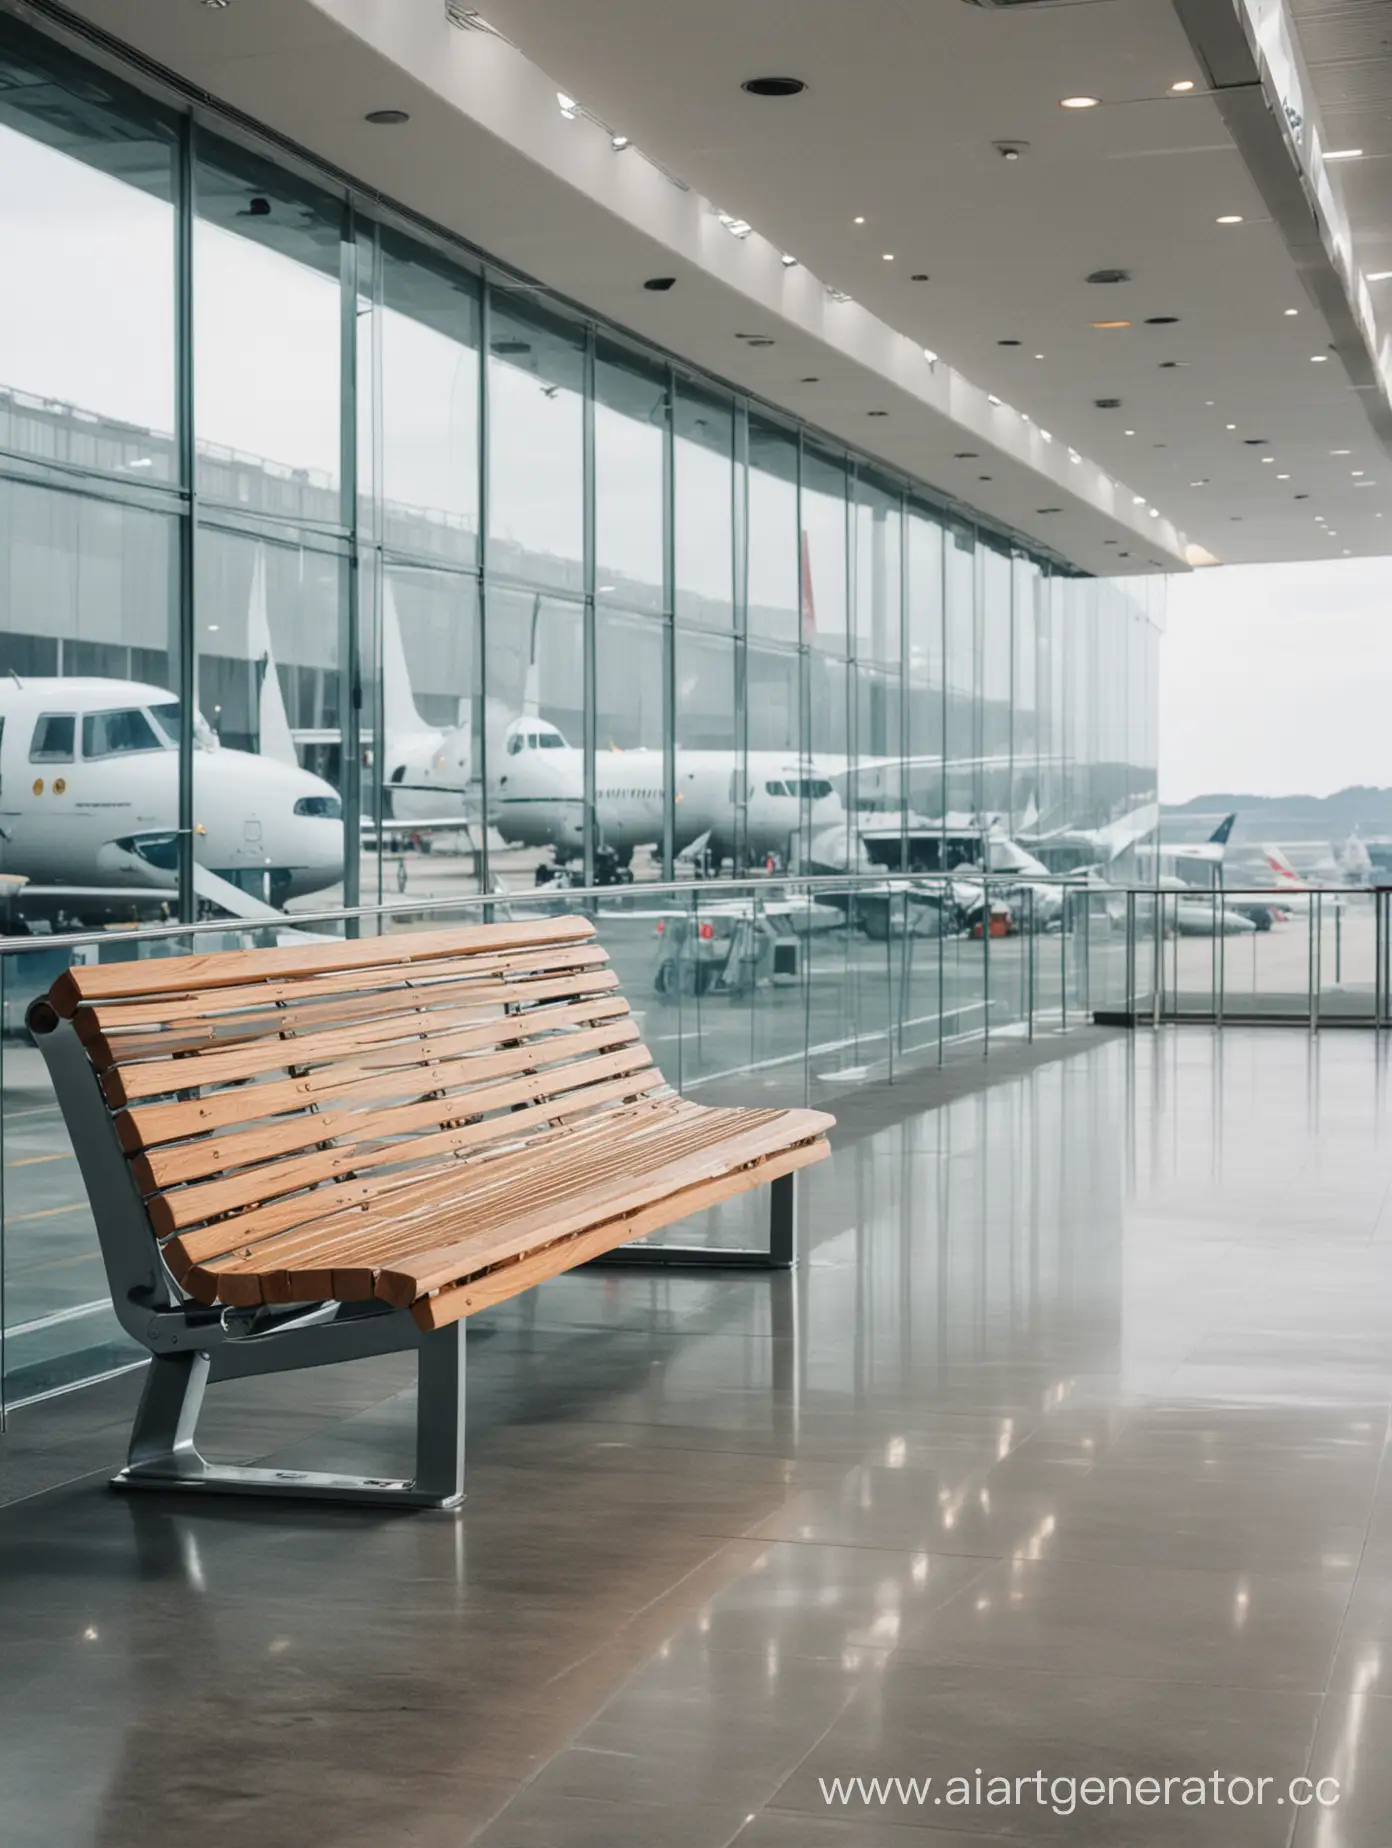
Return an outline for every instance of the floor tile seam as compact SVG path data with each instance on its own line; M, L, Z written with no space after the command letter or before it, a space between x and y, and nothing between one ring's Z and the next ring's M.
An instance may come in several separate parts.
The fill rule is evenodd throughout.
M704 1536L743 1540L765 1545L783 1545L803 1547L830 1547L859 1553L892 1555L896 1557L925 1553L930 1558L977 1559L988 1565L1003 1563L1012 1557L1007 1553L963 1550L949 1551L906 1543L879 1544L826 1537L806 1538L782 1535L766 1535L744 1531L738 1534L714 1533L703 1528L692 1530Z
M830 1720L786 1774L761 1807L766 1810L774 1808L777 1804L778 1797L823 1744L862 1692L865 1684L861 1681L849 1691Z

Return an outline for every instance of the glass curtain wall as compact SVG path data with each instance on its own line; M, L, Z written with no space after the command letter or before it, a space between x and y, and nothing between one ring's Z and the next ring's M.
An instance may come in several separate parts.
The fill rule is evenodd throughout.
M306 165L297 169L213 115L168 109L0 12L0 234L15 287L0 291L0 853L8 930L31 932L221 914L268 929L292 913L381 900L410 928L411 901L564 884L982 864L997 830L1063 866L1062 842L1154 802L1161 584L1080 579L872 461L508 277ZM37 1166L9 1176L6 1225L42 1230L47 1260L12 1270L5 1320L16 1327L101 1301L89 1230L63 1255L64 1207ZM847 980L878 920L849 907L811 966ZM920 958L923 1021L939 1021L941 978ZM22 1047L6 1053L5 1084L30 1083Z

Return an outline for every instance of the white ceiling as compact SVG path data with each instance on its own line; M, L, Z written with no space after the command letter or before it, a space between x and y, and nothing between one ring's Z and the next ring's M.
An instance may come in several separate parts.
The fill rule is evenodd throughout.
M234 0L223 10L192 0L69 0L77 12L229 103L577 300L903 467L1093 570L1176 568L1188 539L1224 562L1383 552L1392 515L1392 473L1338 358L1311 364L1332 338L1210 98L1166 94L1170 82L1202 75L1168 0L1110 0L1040 10L982 11L956 0L583 0L490 0L485 13L539 67L488 36L444 25L444 0ZM563 121L554 97L558 85L689 185L685 193L632 153L615 154L593 120ZM807 94L784 102L747 97L740 81L776 71L806 79ZM411 111L405 129L370 129L362 115L388 105ZM719 227L710 200L756 227L743 243ZM1100 266L1130 269L1128 285L1090 287L1083 278ZM1103 97L1102 108L1066 113L1057 99L1081 91ZM1001 138L1030 144L1015 164L995 152ZM642 291L653 273L679 278L669 295ZM1131 319L1131 329L1092 330L1100 319ZM737 333L765 334L775 345L752 349ZM1150 315L1179 315L1177 326L1143 326ZM1097 410L1096 397L1121 397L1121 410ZM830 302L824 283L854 298Z

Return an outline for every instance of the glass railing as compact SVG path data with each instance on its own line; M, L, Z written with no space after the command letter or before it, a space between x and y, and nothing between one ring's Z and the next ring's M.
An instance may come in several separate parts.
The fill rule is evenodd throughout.
M1301 889L1227 886L1212 891L1134 890L1124 893L1123 984L1096 999L1095 1012L1101 1018L1142 1022L1263 1023L1386 1026L1389 1014L1389 953L1392 889L1335 887Z
M273 925L224 922L0 939L0 1410L134 1364L140 1355L116 1325L83 1184L46 1072L24 1024L27 1008L68 965L261 947L311 936L363 936L581 910L592 917L658 1064L672 1085L702 1101L820 1105L954 1061L987 1056L993 1048L1082 1025L1110 998L1119 1011L1127 1000L1128 940L1118 903L1064 881L1030 882L960 873L955 876L722 880L531 892L291 916Z

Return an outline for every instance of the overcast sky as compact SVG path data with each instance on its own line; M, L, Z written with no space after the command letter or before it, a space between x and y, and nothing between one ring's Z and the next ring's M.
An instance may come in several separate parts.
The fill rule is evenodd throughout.
M1161 648L1161 795L1170 802L1209 792L1324 795L1353 784L1392 786L1392 559L1319 561L1308 564L1216 568L1171 580L1168 631Z

